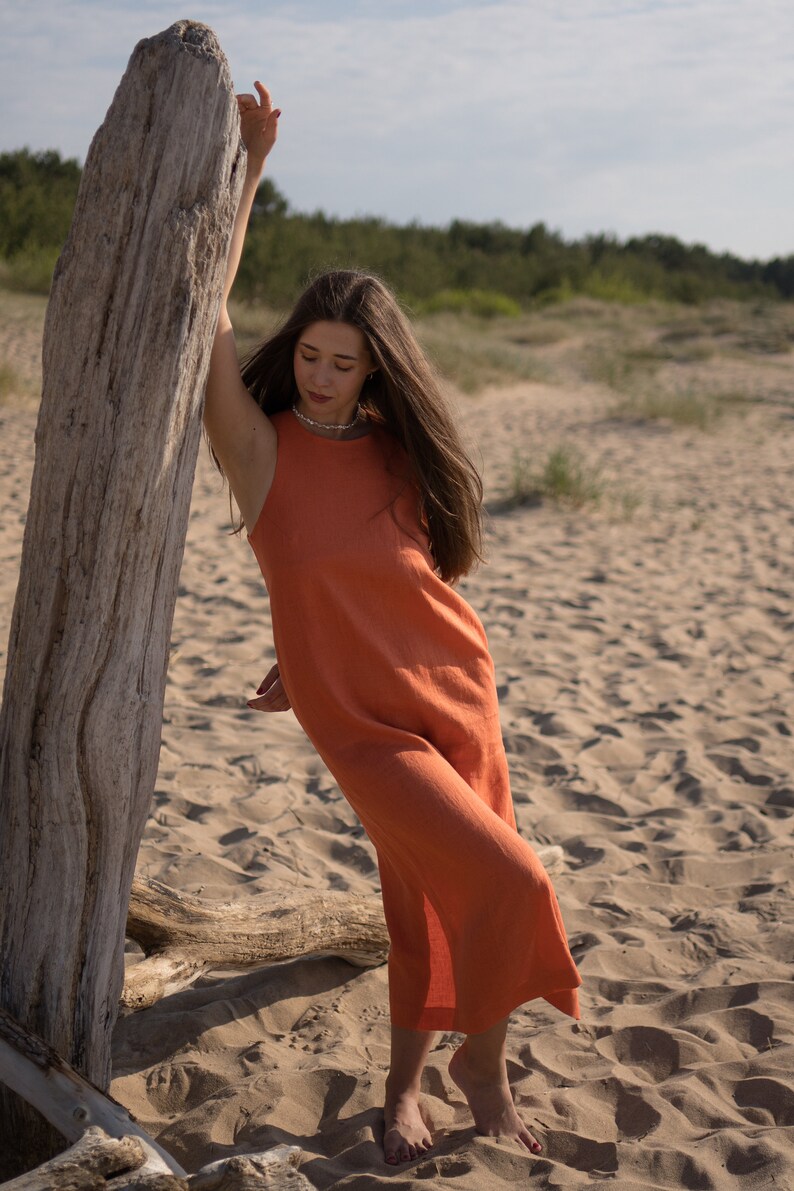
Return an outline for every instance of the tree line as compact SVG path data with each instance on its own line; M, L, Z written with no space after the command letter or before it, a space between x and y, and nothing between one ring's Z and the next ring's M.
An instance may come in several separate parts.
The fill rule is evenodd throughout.
M266 177L260 186L234 292L237 299L280 307L290 305L312 274L333 267L359 267L379 274L416 310L469 307L480 313L503 313L580 294L628 303L654 299L696 303L715 297L780 299L794 297L794 255L766 261L746 260L729 253L714 253L702 244L687 245L671 235L654 234L622 240L605 233L569 240L540 222L525 230L500 224L454 220L446 227L393 224L376 217L337 219L319 211L309 214L294 211L272 180ZM25 149L0 154L0 279L17 288L46 292L54 264L67 233L81 177L80 164L52 150L36 153Z

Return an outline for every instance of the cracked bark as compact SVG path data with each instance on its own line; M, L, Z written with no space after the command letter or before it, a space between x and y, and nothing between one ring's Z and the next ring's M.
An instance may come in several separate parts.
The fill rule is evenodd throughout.
M56 268L45 327L42 400L36 435L36 456L0 719L0 859L3 893L0 905L0 1003L101 1089L109 1086L110 1038L121 992L127 898L156 776L169 639L200 431L200 406L241 177L238 119L229 68L213 34L207 27L184 21L138 44L88 154L70 233ZM48 1158L63 1142L28 1106L0 1087L0 1149L6 1178Z

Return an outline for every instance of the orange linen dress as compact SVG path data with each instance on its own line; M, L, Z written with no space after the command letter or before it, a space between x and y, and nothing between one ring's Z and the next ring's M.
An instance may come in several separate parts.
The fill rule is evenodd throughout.
M529 844L517 833L500 725L493 666L482 625L467 602L435 574L404 450L381 427L358 439L331 440L311 432L289 410L272 416L279 440L274 481L250 539L270 595L275 646L282 681L297 718L359 818L376 850L389 936L389 995L392 1024L418 1030L484 1031L526 1001L541 996L567 1014L578 1018L578 973L570 954L557 901L546 873Z

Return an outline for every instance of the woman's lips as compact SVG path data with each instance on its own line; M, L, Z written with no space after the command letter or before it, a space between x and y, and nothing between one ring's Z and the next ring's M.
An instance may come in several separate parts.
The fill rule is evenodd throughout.
M323 404L333 399L330 396L326 396L311 392L307 392L309 397L314 403Z

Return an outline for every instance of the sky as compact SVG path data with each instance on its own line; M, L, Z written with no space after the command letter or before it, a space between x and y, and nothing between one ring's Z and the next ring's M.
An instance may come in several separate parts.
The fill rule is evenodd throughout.
M792 122L794 107L794 4L789 0L428 0L273 0L193 0L191 7L151 0L0 0L0 150L53 148L82 161L137 42L188 16L214 28L230 64L237 91L250 91L255 77L267 83L282 114L278 143L268 163L269 172L294 209L344 216L377 215L399 223L447 224L454 218L527 227L542 221L568 238L604 231L627 237L660 232L741 256L764 259L794 253Z

